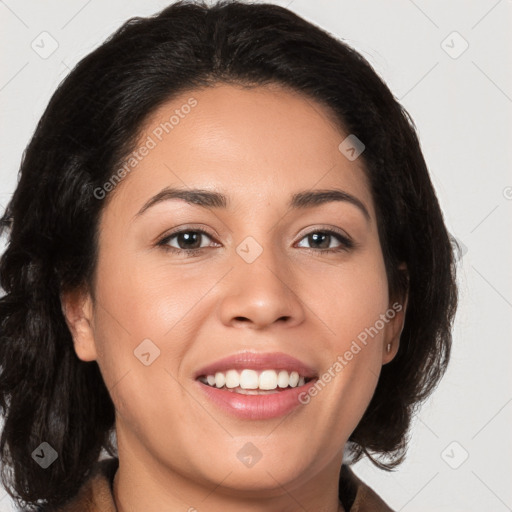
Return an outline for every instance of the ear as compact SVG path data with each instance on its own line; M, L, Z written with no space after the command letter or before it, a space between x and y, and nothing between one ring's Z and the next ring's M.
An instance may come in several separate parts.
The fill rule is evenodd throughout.
M408 288L403 296L394 301L391 301L386 315L389 320L385 331L385 335L383 339L382 364L386 364L392 361L398 352L400 343L400 337L404 326L407 306L408 302ZM407 277L408 282L408 274L406 264L401 264L399 268Z
M93 304L92 299L89 293L82 290L76 290L76 291L61 293L61 307L67 324L72 336L76 355L83 361L93 361L97 359L96 345L94 340L93 319Z

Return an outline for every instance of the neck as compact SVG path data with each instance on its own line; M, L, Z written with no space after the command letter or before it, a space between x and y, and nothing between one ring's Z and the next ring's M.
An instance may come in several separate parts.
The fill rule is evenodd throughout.
M288 505L282 505L286 508L279 508L277 502L273 505L262 503L258 504L251 500L247 501L232 500L233 506L226 508L227 505L218 504L216 508L212 508L208 507L208 512L239 510L241 506L244 511L259 512L277 511L282 512L301 512L304 510L324 510L327 512L346 512L337 497L335 503L329 508L323 508L316 505L309 505L305 506L298 502L292 503L288 499ZM145 496L139 496L142 500L142 508L135 508L132 504L131 493L124 493L120 490L119 477L119 469L115 475L113 485L113 496L116 509L116 512L136 512L143 511L161 510L181 512L185 510L188 512L199 512L200 509L189 507L183 508L184 504L182 501L169 500L175 503L171 509L168 502L163 506L159 504L155 509L152 504L147 502ZM219 504L221 500L216 500Z
M210 512L240 512L301 512L305 510L321 510L327 512L346 512L338 499L339 471L341 460L332 462L329 467L325 468L308 479L303 477L283 485L275 478L276 470L267 471L269 487L265 490L259 489L251 492L241 489L238 480L230 480L231 471L216 483L204 481L200 478L188 478L141 455L130 451L123 451L119 445L119 467L115 475L113 485L113 495L117 512L145 512L176 511L199 512L204 509ZM152 502L147 502L150 495Z

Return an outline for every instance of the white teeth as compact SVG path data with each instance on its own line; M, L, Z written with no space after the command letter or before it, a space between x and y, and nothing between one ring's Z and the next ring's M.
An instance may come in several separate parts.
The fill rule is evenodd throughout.
M277 386L277 375L275 371L271 370L264 370L259 377L259 388L263 390L274 390Z
M298 383L299 379L299 375L298 372L294 371L292 372L291 373L289 379L289 385L292 387L296 387Z
M226 387L229 388L234 388L239 386L240 384L240 380L238 372L235 370L230 370L224 375L226 375L225 382Z
M201 378L201 381L213 387L233 389L235 388L243 394L255 394L258 392L250 390L260 390L269 391L291 387L303 386L306 382L305 377L301 376L295 371L290 372L283 370L278 371L271 369L264 370L260 372L250 369L244 369L239 372L234 369L223 372L216 372L215 375L209 375Z
M281 370L277 376L277 384L280 388L284 388L288 387L289 381L289 376L288 372L283 370L282 372Z
M261 389L255 390L248 390L240 388L239 388L235 390L230 390L230 391L246 395L255 395L272 394L279 393L279 391L275 390L259 390Z
M242 389L257 389L259 385L259 381L258 374L255 370L245 369L240 374L239 384Z
M225 382L225 377L224 373L220 372L217 372L215 375L215 385L217 388L221 388L224 386Z

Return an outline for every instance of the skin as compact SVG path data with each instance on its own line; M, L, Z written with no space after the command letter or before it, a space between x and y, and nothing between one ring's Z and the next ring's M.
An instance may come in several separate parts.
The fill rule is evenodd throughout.
M249 89L219 83L213 88L187 92L157 109L141 131L141 142L192 96L199 102L138 164L110 194L99 225L99 252L93 298L87 291L71 293L61 299L78 358L98 363L116 409L116 428L120 465L113 487L119 512L185 511L236 512L288 512L301 510L342 511L338 498L338 479L345 443L359 422L375 390L381 367L395 357L404 317L405 307L306 405L298 407L287 416L268 420L242 420L219 409L200 392L192 374L204 365L240 351L266 352L283 351L311 365L321 376L366 328L372 326L391 306L373 202L361 158L350 162L337 147L347 135L335 123L326 108L296 93L274 85ZM168 186L214 190L229 195L229 208L204 208L175 199L155 204L139 216L135 215L149 199ZM350 202L331 202L307 209L289 210L286 205L295 191L338 188L356 197L367 208L369 219ZM167 251L158 242L176 228L192 231L201 227L212 235L198 235L199 256L192 257ZM147 337L160 349L160 356L146 367L133 352ZM264 250L254 262L248 264L235 250L250 235ZM321 243L306 236L329 228L340 230L357 244L349 250L334 236ZM248 469L236 455L247 442L252 442L263 455L258 463ZM187 246L178 236L167 243L176 248ZM341 250L324 254L325 247Z

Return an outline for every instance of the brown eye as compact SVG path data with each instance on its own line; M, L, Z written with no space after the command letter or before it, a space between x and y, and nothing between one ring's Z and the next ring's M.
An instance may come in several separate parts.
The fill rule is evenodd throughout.
M201 247L201 241L205 234L195 231L187 231L178 233L170 237L169 241L175 237L179 249L196 249Z
M321 252L338 252L352 248L354 244L350 239L336 232L329 230L321 230L308 233L302 240L306 240L310 246L305 248L320 249ZM338 240L338 245L334 247L330 247L333 240Z
M212 235L201 229L183 229L167 235L156 244L166 250L176 253L184 253L189 256L200 255L203 250L211 246L213 238Z

